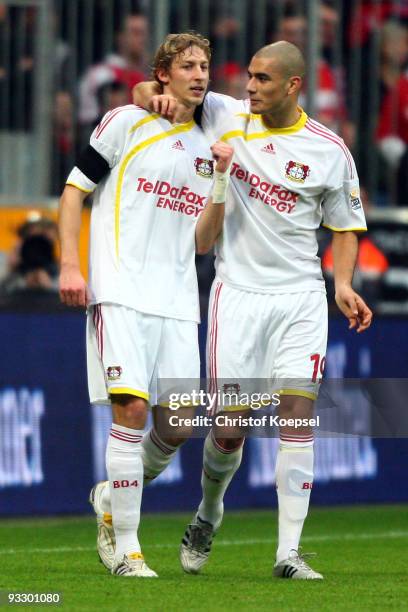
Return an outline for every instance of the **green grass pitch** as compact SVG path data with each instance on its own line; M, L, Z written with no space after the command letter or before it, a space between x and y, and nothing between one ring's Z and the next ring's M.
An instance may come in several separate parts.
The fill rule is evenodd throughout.
M148 515L142 517L140 536L147 563L160 574L158 579L129 579L111 576L98 561L94 545L96 531L93 517L7 520L0 521L0 589L16 592L63 592L63 603L59 608L72 611L103 610L123 612L133 610L165 612L198 610L213 611L316 610L320 611L345 610L359 611L389 609L408 610L407 550L408 538L408 506L366 506L362 507L312 508L304 530L303 550L319 553L310 565L324 574L325 581L303 582L272 578L271 574L276 546L276 512L254 511L226 514L223 526L216 538L210 560L199 577L183 574L178 561L178 545L190 515ZM24 606L25 610L55 608L38 606ZM4 604L0 609L9 609Z

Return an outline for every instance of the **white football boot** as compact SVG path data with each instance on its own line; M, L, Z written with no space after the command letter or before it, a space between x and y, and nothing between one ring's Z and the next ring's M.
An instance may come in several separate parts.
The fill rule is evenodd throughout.
M124 555L121 561L117 562L112 568L111 573L114 575L126 577L134 577L149 578L158 577L156 573L147 566L141 553L132 553L134 554Z
M190 525L188 525L180 547L180 561L184 571L191 574L198 574L207 561L211 550L212 540L215 534L212 524L201 519L197 514Z
M314 556L314 553L306 553L302 555L297 550L291 550L287 559L275 564L273 571L274 577L288 578L300 580L306 580L323 579L323 577L320 573L316 572L305 562L305 558L312 556Z
M113 566L116 541L112 521L112 514L104 513L101 507L101 496L104 490L105 486L109 486L108 480L96 484L91 490L89 497L89 501L95 511L97 523L97 549L100 560L107 569L111 571Z

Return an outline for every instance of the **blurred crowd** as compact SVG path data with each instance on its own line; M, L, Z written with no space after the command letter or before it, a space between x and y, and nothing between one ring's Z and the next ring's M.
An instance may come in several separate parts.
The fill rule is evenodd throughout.
M357 158L361 178L369 190L374 164L380 175L375 192L370 194L376 205L408 203L405 178L408 162L408 0L364 0L354 3L335 0L321 0L319 7L319 29L320 53L316 66L315 118L340 134ZM122 2L111 2L112 32L107 37L105 15L109 3L93 0L93 32L86 32L87 39L82 39L79 15L76 36L72 32L72 16L67 20L68 0L55 0L55 12L51 19L54 32L54 52L52 58L55 89L53 120L53 194L57 196L78 152L87 141L92 130L108 109L130 102L131 87L149 76L149 58L152 51L152 25L149 20L148 2L128 0L128 12L119 11ZM32 109L35 66L35 34L36 8L21 9L0 4L0 34L4 43L0 49L0 96L4 110L0 117L0 130L31 130L33 118ZM259 36L255 41L254 32L259 26L251 2L241 2L244 8L239 17L233 0L225 0L221 12L217 0L209 0L208 34L214 47L211 89L240 97L245 96L246 62L259 43ZM304 0L266 0L266 21L262 23L265 43L283 39L295 43L307 54L308 34L308 3ZM200 25L198 2L185 2L187 12L180 24L180 2L169 0L169 28L176 30L186 23L193 29ZM77 12L84 12L86 7L77 1ZM377 157L365 154L375 146ZM240 57L239 49L245 49L245 58Z
M361 0L357 2L321 0L318 15L319 55L316 67L315 118L341 135L355 156L362 184L367 194L366 206L406 205L408 201L407 185L408 155L408 0ZM66 19L70 0L55 0L52 22L54 37L54 52L51 59L55 88L52 123L52 195L59 195L67 175L94 128L107 111L130 101L132 86L149 77L149 60L152 49L151 7L147 1L126 1L127 11L117 10L121 2L92 1L94 31L81 35L81 16L77 16L77 32L73 36L72 19ZM21 8L0 3L0 36L4 43L0 47L0 98L3 108L0 118L0 132L27 132L33 129L33 105L35 70L35 32L36 8ZM234 1L209 0L208 35L212 43L213 53L211 89L237 97L246 97L246 63L259 41L254 34L259 26L251 1L241 3L244 9L239 18ZM0 288L0 297L40 287L49 292L56 291L55 225L43 219L29 219L19 231L15 250L10 256ZM308 54L308 8L306 0L265 0L267 18L262 24L264 35L263 44L283 39L295 44ZM189 2L184 5L188 12L180 21L180 2L169 0L169 29L180 30L181 21L198 30L201 16L199 3ZM113 25L110 37L106 33L104 12L109 4ZM198 260L206 286L208 260ZM78 12L86 10L84 3L77 2ZM306 104L306 84L302 104Z
M55 221L48 217L42 215L37 211L33 210L28 213L25 221L17 228L15 244L8 254L0 282L0 307L15 310L27 306L32 307L38 305L45 307L59 308L58 281L59 267L57 253L58 230Z

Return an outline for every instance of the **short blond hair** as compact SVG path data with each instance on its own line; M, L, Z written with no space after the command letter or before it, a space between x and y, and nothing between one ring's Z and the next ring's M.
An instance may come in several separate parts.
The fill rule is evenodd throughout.
M204 51L208 61L211 59L211 52L209 40L198 33L192 31L188 32L175 34L168 34L163 42L158 49L153 60L152 71L152 75L155 80L160 83L160 81L157 75L158 71L162 70L168 73L171 67L173 60L181 53L192 46L196 46Z

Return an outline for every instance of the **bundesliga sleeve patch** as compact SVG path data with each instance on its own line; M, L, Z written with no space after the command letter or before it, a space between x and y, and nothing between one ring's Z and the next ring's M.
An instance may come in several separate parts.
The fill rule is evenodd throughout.
M360 209L362 205L361 203L360 194L358 189L354 189L350 192L349 197L350 205L352 210L356 210Z

